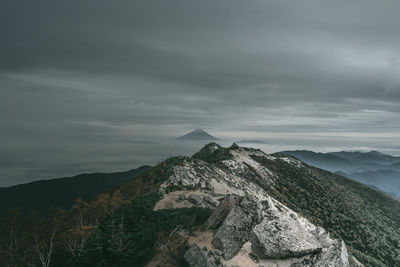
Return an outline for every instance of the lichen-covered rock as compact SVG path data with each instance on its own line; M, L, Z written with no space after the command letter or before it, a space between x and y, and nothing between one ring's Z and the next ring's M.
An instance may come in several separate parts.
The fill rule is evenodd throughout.
M260 223L262 219L262 213L263 207L260 201L259 201L252 197L248 196L245 196L239 205L243 210L246 214L247 216L251 218L254 224L254 225Z
M253 223L251 219L247 217L243 210L239 206L235 206L229 213L224 222L218 230L215 235L212 243L215 247L223 252L223 256L225 260L228 260L235 256L240 249L243 244L248 240L249 236Z
M202 228L203 232L204 231L211 229L216 229L221 225L228 214L233 207L237 205L242 198L237 195L229 195L224 198L210 216L204 224Z
M184 255L184 259L189 267L215 267L219 266L215 263L215 261L213 257L208 257L205 251L201 250L198 246L197 244L193 244L185 253Z
M251 231L257 220L257 204L251 199L246 198L241 201L240 206L235 206L229 213L220 227L216 233L212 242L215 247L223 252L223 258L226 260L233 258L238 252L244 243L248 241L250 238Z
M335 240L331 246L327 248L323 248L322 250L317 256L312 266L319 267L334 267L341 266L345 267L349 266L349 263L347 250L345 244L342 240Z
M328 247L332 245L333 240L330 238L328 233L321 227L317 227L317 228L311 231L311 232L316 238L320 244L324 247Z
M192 188L199 184L200 180L200 178L197 174L195 167L198 167L196 166L191 165L187 162L186 162L182 165L178 165L174 167L173 174L168 178L171 180L176 184L179 184L185 187Z
M317 252L321 250L322 246L315 236L308 231L296 220L284 213L275 213L265 217L261 223L255 226L252 232L252 238L251 240L253 252L260 258L269 258L282 259L290 257L300 257L304 255Z
M311 256L313 257L291 265L291 267L349 267L349 256L345 244L342 240L331 240L331 244L329 247L325 247L318 253ZM360 263L359 267L364 266Z

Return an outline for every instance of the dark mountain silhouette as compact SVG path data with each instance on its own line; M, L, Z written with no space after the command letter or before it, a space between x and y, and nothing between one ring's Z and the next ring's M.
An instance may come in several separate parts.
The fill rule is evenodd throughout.
M114 186L131 179L151 168L150 166L143 166L136 169L123 172L109 173L101 173L81 174L73 177L59 178L47 180L42 180L14 186L6 188L0 188L0 213L11 208L20 208L25 211L37 210L40 212L46 212L49 207L54 207L67 208L71 206L78 197L86 201Z
M177 138L177 139L181 140L194 141L211 141L220 140L201 129L196 129L184 135Z

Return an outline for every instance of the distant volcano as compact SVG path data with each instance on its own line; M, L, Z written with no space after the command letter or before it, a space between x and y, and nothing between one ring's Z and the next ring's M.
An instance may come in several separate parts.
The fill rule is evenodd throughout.
M203 130L201 129L196 129L184 135L177 138L177 139L182 140L202 141L205 140L212 141L219 140L219 139L209 134Z

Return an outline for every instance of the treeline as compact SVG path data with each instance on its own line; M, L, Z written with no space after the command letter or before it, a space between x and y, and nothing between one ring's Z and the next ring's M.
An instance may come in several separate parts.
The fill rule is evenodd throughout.
M0 266L45 266L81 266L82 256L88 244L89 239L105 218L112 218L119 220L115 215L117 210L130 203L134 199L156 190L159 186L170 174L175 163L184 160L180 157L176 157L167 160L132 179L110 189L105 193L99 195L93 200L89 202L77 199L72 207L66 210L58 208L50 208L46 214L37 212L25 213L20 209L8 210L0 214Z
M96 227L105 217L112 215L122 206L128 202L123 198L119 190L111 194L100 194L92 202L86 202L78 198L75 203L70 209L66 210L58 208L50 208L47 215L42 215L37 212L33 212L29 214L24 213L19 209L14 209L4 212L0 217L0 261L3 266L66 266L66 259L71 259L72 261L80 256L91 234Z
M80 251L81 253L70 266L144 266L153 257L155 253L167 250L165 257L169 257L167 262L176 266L180 266L182 262L185 243L173 234L177 229L185 229L190 231L204 223L211 213L210 209L197 207L161 210L154 211L153 207L160 198L159 194L153 192L136 199L116 212L107 216L93 232L84 248ZM161 237L166 237L167 241L163 242ZM161 249L156 251L157 243Z

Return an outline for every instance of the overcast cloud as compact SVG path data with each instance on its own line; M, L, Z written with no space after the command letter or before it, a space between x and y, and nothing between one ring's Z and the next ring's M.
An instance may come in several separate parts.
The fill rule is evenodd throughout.
M351 1L301 1L171 0L167 1L87 0L43 0L33 1L3 0L0 4L0 187L28 181L94 171L113 171L134 168L144 164L154 164L172 155L192 153L196 148L170 143L168 138L180 135L195 128L203 128L227 142L248 139L269 140L261 146L267 152L301 148L319 151L346 150L377 150L394 155L400 155L400 8L400 1L355 0Z

